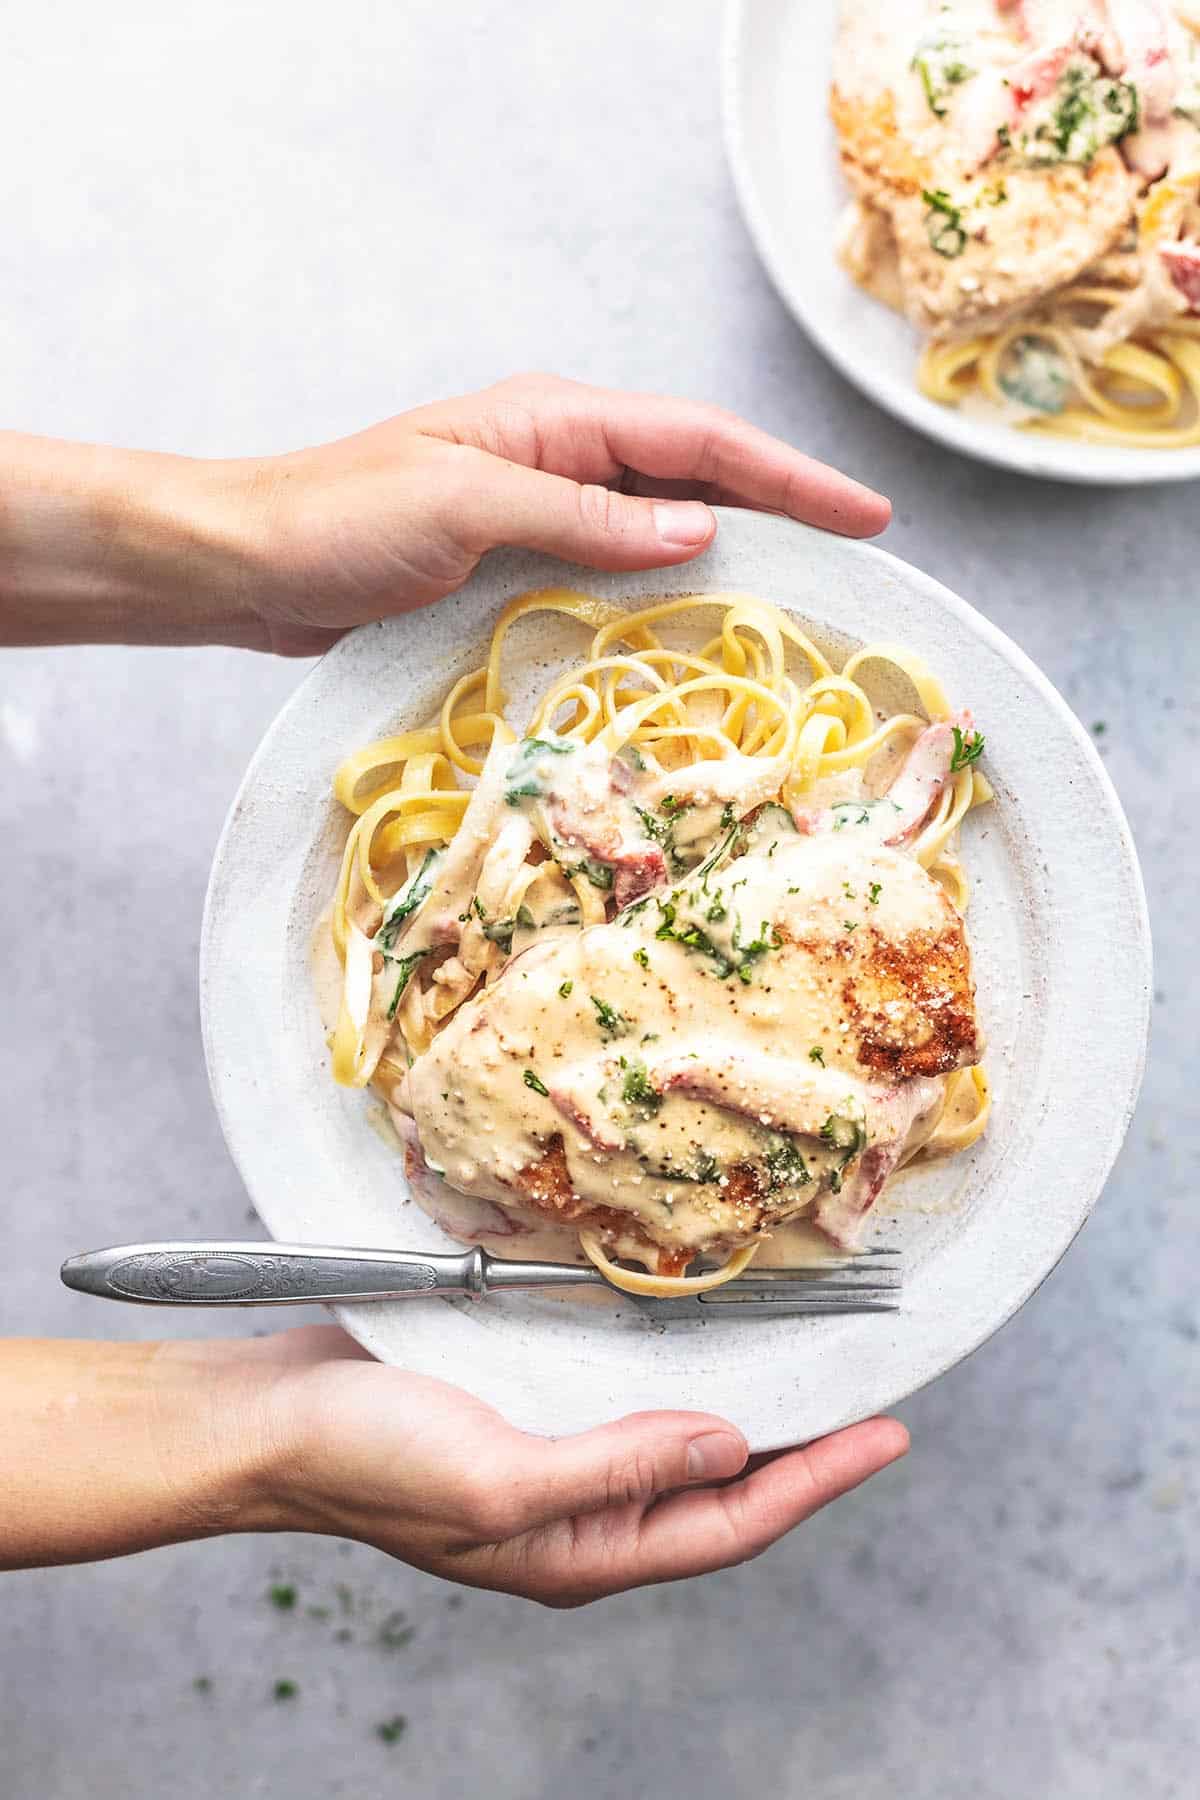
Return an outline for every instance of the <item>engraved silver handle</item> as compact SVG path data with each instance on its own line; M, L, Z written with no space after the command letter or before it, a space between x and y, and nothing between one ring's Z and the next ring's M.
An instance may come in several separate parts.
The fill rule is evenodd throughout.
M151 1305L239 1306L305 1304L353 1300L390 1300L446 1294L464 1294L478 1298L496 1289L595 1284L603 1279L595 1269L543 1263L515 1263L494 1259L478 1248L456 1255L299 1245L226 1242L166 1242L117 1246L72 1257L62 1265L61 1278L68 1287L98 1297Z

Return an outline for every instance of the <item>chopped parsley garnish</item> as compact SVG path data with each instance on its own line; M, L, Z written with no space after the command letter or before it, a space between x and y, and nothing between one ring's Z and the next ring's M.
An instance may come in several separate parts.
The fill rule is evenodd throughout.
M515 919L510 919L492 921L484 927L484 937L498 945L505 954L510 953L516 924Z
M721 1165L715 1156L706 1149L697 1149L690 1163L677 1165L671 1161L670 1152L666 1152L663 1164L655 1164L648 1155L639 1153L638 1159L646 1173L663 1179L689 1183L706 1183L716 1181L721 1173ZM664 1202L669 1207L673 1202L668 1199Z
M526 1068L523 1073L523 1080L525 1085L534 1092L544 1097L548 1097L549 1090L532 1069Z
M856 898L856 891L852 888L848 882L843 882L842 886L845 897L852 898Z
M872 809L881 803L876 799L864 804L859 802L837 802L832 809L834 816L834 830L839 831L849 824L864 825L870 823Z
M505 797L506 803L511 807L518 807L523 799L540 797L543 790L537 782L531 778L523 782L509 787L506 791Z
M852 922L847 920L843 920L843 928L848 934L854 932L858 927L857 922Z
M772 1140L763 1156L771 1191L786 1186L803 1185L811 1182L812 1177L804 1157L793 1139L780 1137Z
M1000 180L992 186L983 190L981 198L985 204L995 207L1008 202L1008 193L1004 181Z
M727 804L722 814L722 827L726 824L727 813L731 820L724 838L702 862L694 872L697 877L703 879L722 861L732 846L739 833L740 827L732 817L732 808Z
M1107 723L1102 720L1092 723L1091 730L1094 736L1103 736L1107 730Z
M672 899L657 901L662 917L656 933L656 938L674 941L710 959L714 965L714 973L721 981L735 974L748 985L753 977L753 964L770 950L781 947L784 939L764 920L761 925L759 938L744 943L740 937L740 922L735 918L732 931L732 954L728 953L696 924L680 925L678 920L677 893ZM718 918L723 919L726 915L723 905ZM710 908L707 918L713 921L714 915Z
M761 924L759 937L746 944L739 941L739 928L736 920L733 932L733 949L740 954L741 959L735 966L737 975L743 983L749 984L753 977L753 964L770 950L780 948L783 940L779 933L764 920Z
M1033 134L1022 137L1022 148L1031 163L1070 162L1088 166L1103 147L1140 128L1140 107L1137 87L1133 83L1103 77L1091 58L1082 58L1064 71L1057 83L1057 101L1049 122L1039 126Z
M515 747L509 766L509 784L505 795L506 803L514 807L519 806L522 800L542 797L545 791L534 766L543 755L570 755L578 747L573 741L555 738L526 738Z
M724 921L727 916L727 909L722 899L718 896L714 898L707 910L705 915L707 922L718 923Z
M421 906L432 890L432 870L440 862L443 853L432 849L427 851L417 872L398 892L385 907L382 921L374 941L380 951L389 952L393 950L402 924Z
M689 857L677 848L675 841L675 826L678 820L689 808L690 803L677 800L668 794L660 803L660 813L657 814L635 804L634 809L648 838L662 846L672 874L678 876L686 872L689 865Z
M949 194L944 189L923 189L921 196L926 205L925 226L930 245L936 253L948 259L958 258L966 248L967 234L962 222L963 216L962 209L953 203Z
M536 923L532 913L528 906L522 904L517 908L516 923L526 929L536 928Z
M573 981L570 979L565 979L560 985L558 989L558 995L562 998L567 998L571 994L573 987Z
M268 1596L272 1605L282 1611L289 1611L295 1608L297 1593L295 1586L288 1584L275 1584L268 1591Z
M822 1046L813 1046L809 1052L809 1060L823 1068L825 1067L824 1052Z
M1004 394L1012 400L1035 411L1053 415L1064 411L1073 381L1071 367L1057 345L1035 334L1025 333L1011 342L998 368L997 381Z
M605 1041L625 1035L630 1031L630 1023L628 1019L604 1000L594 995L588 996L596 1012L598 1025Z
M918 45L910 66L919 76L929 110L938 118L946 117L951 89L970 79L977 71L962 60L963 40L952 31L944 31L926 36Z
M584 858L579 864L573 867L560 863L564 873L569 876L583 876L595 887L607 891L613 887L614 875L612 866L595 858Z
M387 959L398 971L397 983L386 1015L389 1020L393 1019L402 997L416 968L430 953L430 946L403 957L388 957Z
M633 954L633 960L637 963L644 969L649 969L649 957L648 953L644 947L639 947Z
M965 737L960 728L956 724L953 728L954 748L950 766L952 772L959 772L978 760L983 751L985 740L982 734L975 732Z
M274 1682L273 1697L277 1702L287 1701L297 1697L299 1690L298 1685L290 1679L279 1679Z
M397 1743L407 1729L408 1722L406 1716L398 1714L376 1726L376 1735L380 1740L389 1745Z
M835 1194L841 1191L844 1171L848 1163L867 1145L867 1135L863 1121L850 1115L831 1114L821 1128L820 1135L822 1140L832 1148L842 1152L840 1163L830 1172L830 1187Z
M873 882L869 884L868 893L868 900L871 905L877 905L879 900L879 896L882 890L881 884L877 882Z
M622 1060L622 1065L626 1070L622 1087L622 1098L628 1104L636 1106L648 1112L656 1112L661 1105L663 1097L653 1086L643 1063L639 1059Z
M472 905L473 909L480 920L486 920L487 914L477 894L473 899Z
M634 809L640 819L645 834L654 842L665 843L670 835L670 824L648 809L635 805Z

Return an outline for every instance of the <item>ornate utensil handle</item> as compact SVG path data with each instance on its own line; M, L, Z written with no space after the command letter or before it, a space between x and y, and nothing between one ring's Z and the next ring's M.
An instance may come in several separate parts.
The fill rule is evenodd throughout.
M124 1245L72 1257L62 1265L61 1275L66 1286L95 1296L151 1305L232 1306L306 1304L357 1299L393 1299L451 1293L483 1294L486 1287L486 1256L478 1249L457 1256L272 1244L197 1242Z

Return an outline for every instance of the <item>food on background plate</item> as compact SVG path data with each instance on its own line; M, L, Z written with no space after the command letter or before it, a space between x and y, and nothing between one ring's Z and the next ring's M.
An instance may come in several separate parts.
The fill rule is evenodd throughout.
M561 589L517 598L498 619L486 664L454 684L436 724L376 742L341 765L334 792L353 815L329 924L343 973L331 1062L338 1082L379 1091L403 1140L412 1192L456 1237L492 1241L550 1224L577 1232L583 1251L620 1287L653 1294L692 1291L736 1276L771 1234L802 1218L837 1246L853 1247L889 1176L916 1155L962 1149L983 1131L988 1105L964 916L969 887L955 850L960 821L992 792L978 766L983 741L968 714L955 712L923 659L898 646L867 646L837 670L788 616L766 602L734 594L684 596L631 612ZM550 684L519 738L503 717L502 658L511 627L552 610L591 629L587 657ZM879 713L859 680L876 663L906 683L922 712Z
M843 0L830 101L844 171L853 194L837 247L846 269L871 294L906 314L926 339L916 378L923 392L936 400L1018 425L1099 444L1167 448L1200 444L1200 0L953 0Z

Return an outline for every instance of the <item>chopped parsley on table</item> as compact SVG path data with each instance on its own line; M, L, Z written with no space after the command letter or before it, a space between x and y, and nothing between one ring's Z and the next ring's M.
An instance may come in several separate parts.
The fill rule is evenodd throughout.
M548 1097L549 1090L532 1069L526 1068L523 1073L524 1084L530 1089L541 1096Z

